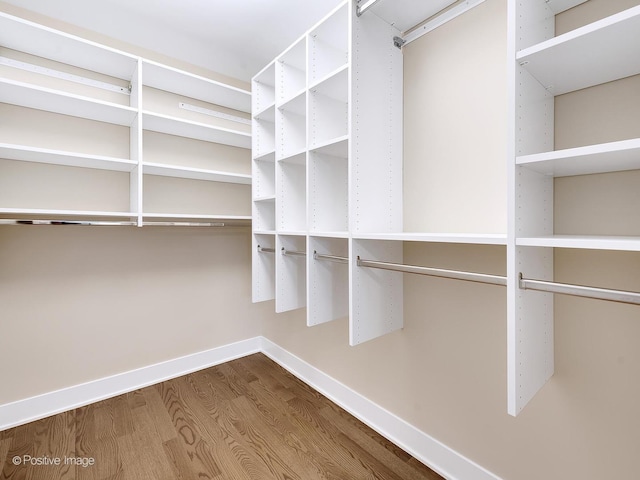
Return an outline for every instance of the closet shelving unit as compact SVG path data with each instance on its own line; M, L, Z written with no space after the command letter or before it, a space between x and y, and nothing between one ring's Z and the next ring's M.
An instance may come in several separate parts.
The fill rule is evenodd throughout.
M519 289L519 273L542 280L553 280L553 248L640 251L640 232L635 236L615 236L603 231L601 235L555 234L553 225L554 177L585 175L640 169L640 138L635 138L558 150L554 150L554 96L640 74L640 7L634 7L558 36L554 35L555 15L585 1L522 1L510 0L509 8L511 72L510 85L511 118L513 125L510 141L510 206L508 256L508 339L509 413L516 415L554 373L553 310L553 294Z
M0 167L15 187L0 194L0 211L5 217L99 219L103 217L126 220L140 226L147 222L202 221L248 225L251 219L248 200L251 177L248 165L251 136L248 119L251 92L131 55L0 12L0 103L6 113L41 111L48 124L35 127L32 135L21 135L34 143L16 143L10 131L0 138ZM183 137L181 141L206 142L234 150L228 161L212 158L210 166L201 160L192 164L188 156L176 151L173 159L157 159L145 140L149 133L156 135ZM95 131L108 124L127 128L117 147L104 147L110 141L97 137L99 146L79 147L75 133L64 132L70 149L60 148L61 141L42 134L42 130L72 121L79 131L86 127ZM179 204L185 196L191 196L187 205ZM231 159L240 159L236 166Z
M395 272L358 268L357 257L402 263L403 241L490 244L506 245L506 235L404 232L402 225L402 54L392 40L407 29L455 2L451 0L398 9L382 0L372 7L376 15L356 15L357 1L345 1L254 77L253 129L254 133L253 193L254 231L254 302L275 299L277 312L307 306L307 324L313 325L349 316L351 345L358 344L402 327L402 276ZM332 255L349 261L317 260L313 253ZM306 258L281 254L284 249L305 252ZM265 167L265 159L275 160L273 166ZM381 299L372 306L370 298ZM268 252L260 252L259 247L267 248Z

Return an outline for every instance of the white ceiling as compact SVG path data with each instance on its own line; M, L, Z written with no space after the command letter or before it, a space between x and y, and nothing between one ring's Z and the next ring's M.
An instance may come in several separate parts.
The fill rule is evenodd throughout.
M103 34L122 41L192 63L226 75L247 81L272 59L343 0L54 0L5 0L7 3Z

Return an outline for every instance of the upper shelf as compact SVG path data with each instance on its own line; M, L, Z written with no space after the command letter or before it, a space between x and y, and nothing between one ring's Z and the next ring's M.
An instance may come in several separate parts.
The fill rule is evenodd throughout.
M558 14L569 9L586 2L588 0L546 0L547 4L554 14Z
M97 72L122 79L131 80L137 65L137 58L129 54L46 27L0 12L0 46L11 49L54 60L59 62Z
M550 90L554 95L558 95L630 76L640 73L640 5L520 51L516 57L519 63L546 88Z
M455 243L472 244L495 245L506 245L507 241L505 234L477 234L455 233L417 233L401 232L399 233L360 233L352 235L354 239L373 240L385 240L408 241L438 243Z
M179 119L177 118L145 111L143 114L143 129L162 133L190 138L244 148L251 149L251 134L243 132L212 126L207 124Z
M5 79L0 79L0 103L5 103L72 116L130 127L137 114L137 110L131 107L125 106L37 86L21 82Z
M133 160L77 153L64 151L31 147L26 146L0 143L0 158L23 161L88 168L106 170L130 172L137 166L138 162Z
M405 32L416 26L420 23L436 14L445 8L455 3L458 0L436 0L426 1L404 0L374 0L370 10L386 22L398 28L401 32ZM359 4L364 4L369 3L365 0L361 0Z
M233 173L172 165L156 163L151 163L145 162L143 165L143 173L146 174L199 180L201 180L230 183L245 184L251 184L251 175Z
M640 138L581 147L516 157L517 164L546 175L557 177L611 172L640 169Z
M251 112L251 92L164 65L148 60L143 60L142 72L143 84L158 89L205 101L206 102L244 112Z
M516 245L521 246L527 246L557 248L586 249L603 250L632 251L640 251L640 237L620 236L554 235L553 236L537 237L521 237L516 239Z

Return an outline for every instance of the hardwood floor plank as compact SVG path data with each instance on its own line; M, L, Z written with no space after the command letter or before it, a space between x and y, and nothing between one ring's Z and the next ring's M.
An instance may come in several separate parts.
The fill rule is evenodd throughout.
M231 422L228 412L228 400L220 401L209 395L211 391L208 387L213 385L208 385L203 389L201 384L191 376L179 380L188 384L190 388L184 390L185 400L190 406L192 412L198 418L209 419L203 423L203 433L212 443L225 478L258 480L269 478L267 470L258 457L244 441Z
M173 480L177 479L230 480L437 480L439 476L262 354L255 354L152 386L0 433L0 479L23 480ZM54 457L95 458L95 464L83 467L79 465L50 466L14 465L11 458L25 455Z

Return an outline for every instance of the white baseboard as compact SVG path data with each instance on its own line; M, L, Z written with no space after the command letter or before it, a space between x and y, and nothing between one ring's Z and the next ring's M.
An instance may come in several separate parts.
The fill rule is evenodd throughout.
M358 393L264 337L256 337L246 340L78 385L40 395L0 406L0 431L119 395L258 352L262 352L297 377L327 397L386 438L449 480L501 480L497 476Z
M358 393L269 340L263 337L261 341L262 345L262 352L284 368L343 408L355 417L444 477L450 480L500 480L500 478L464 456L430 436Z
M0 406L0 431L116 396L216 365L260 351L261 336L215 348L119 374L10 403Z

